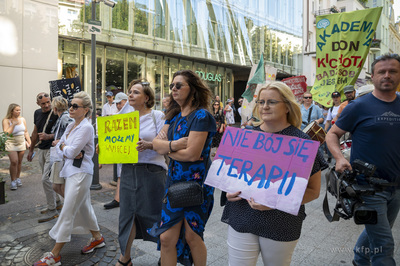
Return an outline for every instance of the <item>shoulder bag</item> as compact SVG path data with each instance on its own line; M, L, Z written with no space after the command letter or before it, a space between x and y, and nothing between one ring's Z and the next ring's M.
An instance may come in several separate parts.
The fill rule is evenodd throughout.
M184 181L173 184L169 186L167 194L163 197L163 203L167 203L169 199L170 207L175 208L180 208L192 206L197 206L203 204L204 200L203 191L203 182L201 185L195 181ZM185 135L185 137L189 135L191 123L189 124L188 129ZM175 130L176 124L178 119L176 119L173 126L173 137ZM173 165L176 161L171 159ZM206 169L207 167L207 162L206 163Z

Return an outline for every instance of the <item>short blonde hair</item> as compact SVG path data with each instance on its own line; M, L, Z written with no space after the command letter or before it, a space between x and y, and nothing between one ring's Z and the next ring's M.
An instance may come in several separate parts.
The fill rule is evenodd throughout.
M62 112L66 111L68 108L68 102L65 98L61 96L56 96L58 97L54 97L51 104L53 108L55 108L58 110L56 111Z
M85 115L85 117L90 117L92 113L93 109L93 107L91 99L87 93L83 91L82 91L75 94L74 94L73 98L80 99L81 99L82 103L82 106L85 108L89 108L89 110Z
M301 128L302 118L300 106L297 102L295 97L292 91L286 84L282 82L276 81L262 87L259 92L257 96L257 101L259 100L261 92L265 90L273 90L277 91L280 95L285 104L289 111L287 114L287 121L292 125L297 128ZM259 109L257 104L253 111L253 116L259 119Z

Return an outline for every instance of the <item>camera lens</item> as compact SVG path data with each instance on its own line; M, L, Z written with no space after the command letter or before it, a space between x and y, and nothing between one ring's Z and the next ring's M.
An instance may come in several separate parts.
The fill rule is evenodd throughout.
M354 220L356 224L376 224L377 222L377 212L373 209L366 208L365 206L361 206L357 208L356 208L354 212Z

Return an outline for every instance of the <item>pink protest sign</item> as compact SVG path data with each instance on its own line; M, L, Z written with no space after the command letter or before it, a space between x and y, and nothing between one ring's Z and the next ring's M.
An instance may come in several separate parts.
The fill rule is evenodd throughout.
M319 142L283 135L266 133L259 131L227 127L221 140L220 144L213 162L209 169L205 184L215 187L227 192L234 192L241 191L241 197L247 199L253 198L256 202L272 208L278 209L294 215L298 213L319 146Z

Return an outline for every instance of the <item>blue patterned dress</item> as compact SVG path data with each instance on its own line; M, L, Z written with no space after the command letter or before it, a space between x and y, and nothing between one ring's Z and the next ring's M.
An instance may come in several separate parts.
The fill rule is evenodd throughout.
M188 136L189 131L209 132L199 161L193 162L184 162L171 160L169 165L167 182L165 188L165 193L167 193L169 186L175 183L195 180L201 184L204 182L208 169L211 164L210 153L212 139L216 131L216 123L214 117L207 111L203 109L199 109L184 118L180 113L170 120L165 121L170 125L168 132L168 139L172 141ZM214 199L214 188L206 185L203 186L204 198L204 202L202 205L182 208L172 208L168 202L162 204L161 221L153 226L149 231L149 235L158 236L185 218L193 231L197 233L202 239L206 223L212 211ZM184 226L182 226L181 233L176 246L178 261L184 265L192 265L192 260L189 247L184 238ZM157 248L160 249L160 242Z

